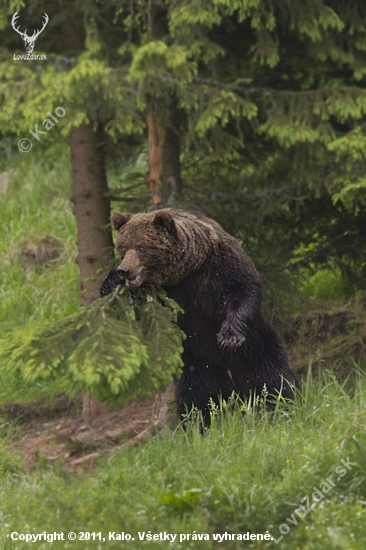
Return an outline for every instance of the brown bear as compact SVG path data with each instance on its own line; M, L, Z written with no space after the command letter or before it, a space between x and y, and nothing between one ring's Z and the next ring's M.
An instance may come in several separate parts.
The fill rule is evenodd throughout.
M220 398L226 400L235 392L245 401L251 394L261 395L264 385L272 396L281 393L285 399L292 399L295 380L288 363L286 352L281 341L262 316L260 309L261 303L261 286L258 273L237 240L224 231L219 224L208 218L182 210L165 209L155 212L133 215L114 212L111 219L114 229L118 230L115 246L121 262L117 271L111 272L101 288L101 295L107 294L118 284L124 282L131 289L141 286L148 287L162 287L170 297L176 301L185 312L179 316L179 325L186 335L183 357L184 367L181 377L176 381L176 398L179 414L183 415L194 406L201 410L206 421L210 418L209 404L211 399L217 404Z

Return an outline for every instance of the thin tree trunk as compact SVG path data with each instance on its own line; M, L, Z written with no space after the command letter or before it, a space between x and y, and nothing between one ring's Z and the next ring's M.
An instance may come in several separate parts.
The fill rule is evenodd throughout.
M174 99L167 94L167 97L159 101L150 96L147 117L149 157L148 187L151 195L150 204L155 208L165 202L174 203L177 199L180 183L180 142L178 130L178 111ZM159 0L148 0L148 13L149 35L151 40L162 40L169 32L167 13L167 7Z
M107 196L108 191L103 154L101 147L101 131L94 132L92 124L84 124L72 130L70 140L73 186L74 213L76 218L78 239L78 254L77 261L80 271L81 304L88 307L99 295L99 290L101 281L97 271L101 268L105 267L113 256L113 244L111 232L108 226L110 214L110 202ZM83 416L88 419L108 412L107 406L83 395Z
M155 112L152 106L147 117L148 132L149 160L148 185L151 196L150 205L157 206L167 201L172 203L177 199L180 183L180 142L179 137L175 130L159 117Z

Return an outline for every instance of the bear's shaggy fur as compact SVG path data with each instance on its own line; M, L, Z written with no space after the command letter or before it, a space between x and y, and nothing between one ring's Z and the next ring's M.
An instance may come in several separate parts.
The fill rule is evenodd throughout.
M112 225L118 232L115 244L121 263L114 277L119 278L131 289L138 286L161 287L185 310L179 319L179 324L186 335L183 357L184 367L182 375L176 383L176 397L178 412L182 415L194 405L202 412L205 419L209 419L209 402L211 397L217 404L220 396L226 401L234 391L244 400L253 393L260 395L265 384L270 395L281 392L283 397L293 399L291 386L295 384L295 379L289 367L286 352L279 338L263 318L260 310L261 300L261 287L259 277L252 263L235 238L229 235L213 220L181 210L165 209L156 212L135 215L118 213L112 215Z

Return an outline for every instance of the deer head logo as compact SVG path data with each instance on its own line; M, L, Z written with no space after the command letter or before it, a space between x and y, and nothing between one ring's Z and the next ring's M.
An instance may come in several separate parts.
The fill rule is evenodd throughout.
M44 29L48 23L49 19L48 15L45 12L44 17L43 25L41 29L33 32L33 34L30 38L26 33L26 29L23 33L15 26L17 18L19 17L19 12L17 11L12 18L11 24L14 30L20 34L25 43L25 49L28 54L32 53L35 45L35 42L39 35Z

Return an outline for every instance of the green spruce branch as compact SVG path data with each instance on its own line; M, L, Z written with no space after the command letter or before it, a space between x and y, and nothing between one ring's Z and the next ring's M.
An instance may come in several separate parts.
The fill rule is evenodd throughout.
M7 341L0 344L1 354L7 357L9 368L20 370L26 382L33 383L42 379L64 379L71 395L76 390L84 392L101 402L107 402L111 408L121 408L138 397L148 398L164 388L179 374L183 365L181 357L184 334L177 326L177 316L181 309L160 290L151 295L140 289L132 293L124 288L111 296L98 300L90 308L82 308L76 313L56 323L50 328L39 327L30 334L25 332L20 335L11 335Z

